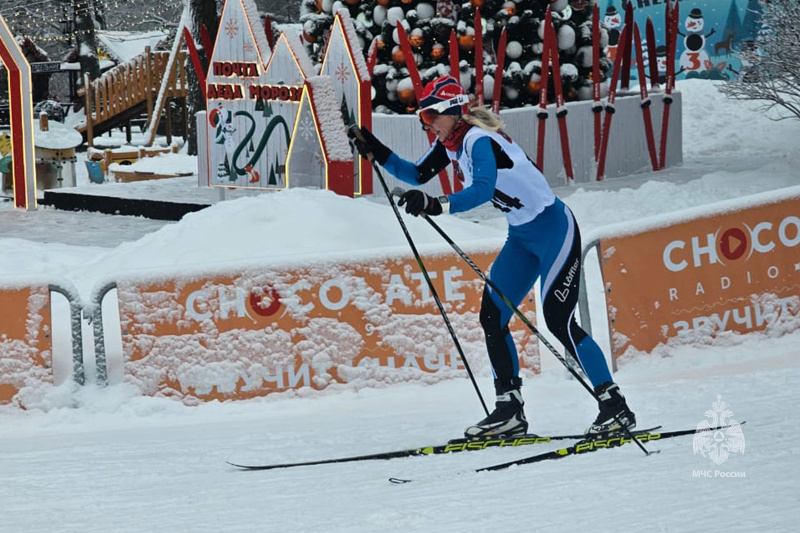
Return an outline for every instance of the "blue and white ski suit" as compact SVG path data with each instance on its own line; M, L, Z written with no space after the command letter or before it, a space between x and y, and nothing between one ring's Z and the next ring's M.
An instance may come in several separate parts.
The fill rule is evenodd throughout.
M541 291L542 311L548 328L581 364L594 387L612 380L604 356L598 345L576 322L574 317L581 272L581 242L579 228L570 209L554 195L542 173L515 142L502 132L492 132L473 126L466 133L457 152L450 151L438 139L416 164L391 154L384 167L400 180L412 185L424 184L450 163L454 165L457 178L463 182L464 189L448 196L451 214L467 211L489 201L506 216L509 225L507 239L491 268L488 278L516 307L522 302L538 278L542 276ZM498 391L511 389L520 382L518 354L508 327L513 312L491 288L486 285L479 317L485 334L487 349L494 372Z

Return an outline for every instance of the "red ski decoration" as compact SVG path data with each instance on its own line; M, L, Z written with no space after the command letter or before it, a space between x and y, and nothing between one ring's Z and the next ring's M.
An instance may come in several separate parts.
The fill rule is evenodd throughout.
M458 41L456 38L456 30L450 30L450 75L454 77L455 79L460 80L458 73Z
M423 92L423 88L413 52L405 29L400 21L397 21L396 28L398 33L399 43L405 59L407 70L412 81L417 101L418 103Z
M423 92L423 88L411 46L406 31L399 20L396 25L401 48L405 58L406 64L414 89L417 102L418 104ZM439 172L439 177L444 195L448 195L452 193L448 175L446 171ZM426 130L429 142L433 143L435 139L434 133ZM457 185L461 182L456 181Z
M214 45L210 37L207 27L201 23L200 28L201 41L204 48L204 50L207 60L208 58L209 62L213 54Z
M194 67L201 90L203 98L206 99L207 84L206 81L206 74L203 68L195 42L188 28L184 26L183 30L184 32L184 38L192 63Z
M614 104L616 93L616 88L621 68L621 61L615 61L607 99L606 110L601 141L600 155L598 160L596 181L600 181L604 178L606 157L608 146L611 121L615 110ZM624 42L630 32L629 26L625 25L621 33L620 42Z
M664 103L660 144L660 167L664 169L666 162L666 153L670 110L672 102L672 93L675 81L675 62L677 35L678 31L679 5L668 1L665 18L665 25L667 37L667 71L665 92L663 102Z
M484 78L483 73L484 69L483 62L483 45L482 22L480 11L478 7L475 12L474 28L475 34L474 56L475 72L475 95L478 105L482 106L484 103Z
M552 65L552 71L556 104L556 115L558 122L564 167L568 181L574 180L574 175L566 120L567 110L564 97L560 69L559 53L557 43L557 39L554 28L551 21L551 17L547 15L546 20L545 33L550 35L549 42L550 49L549 58Z
M378 45L377 47L378 42L376 38L372 42L368 51L367 65L370 76L372 75L377 59Z
M451 76L460 81L459 66L459 48L454 30L451 30L449 41L449 55Z
M600 148L602 127L602 116L603 106L601 100L601 88L599 62L600 58L600 34L599 7L596 3L593 7L592 22L592 44L593 48L592 65L593 98L592 111L594 114L594 152L595 163L598 160Z
M621 81L620 85L621 90L626 91L630 89L630 78L633 38L632 31L628 31L627 39L623 40L620 36L620 42L622 54L622 62ZM634 21L633 4L630 0L625 6L625 16L624 25L631 29ZM619 53L616 61L620 60Z
M649 65L651 91L660 87L660 83L658 71L658 63L656 50L657 46L656 42L654 26L652 19L647 16L646 23L647 54Z
M549 59L551 46L549 45L550 33L545 31L541 64L541 74L539 92L539 110L537 113L538 122L537 145L537 159L536 163L540 171L544 172L544 150L546 130L546 122L549 116L547 109L548 77L549 65ZM551 23L551 14L549 8L547 12L545 24Z
M503 78L503 74L507 36L506 28L504 27L501 33L498 48L496 67L494 78L493 94L492 99L492 112L498 114L500 110L501 98L501 93Z
M652 169L656 171L660 170L659 162L655 142L651 115L650 110L651 101L648 94L647 85L647 79L644 66L642 44L641 37L638 24L634 22L633 33L635 41L634 44L636 56L638 77L641 100L641 105L644 123L646 139L650 156Z
M274 35L272 29L272 24L270 16L267 13L264 20L264 28L266 37L270 48L274 48L275 42Z

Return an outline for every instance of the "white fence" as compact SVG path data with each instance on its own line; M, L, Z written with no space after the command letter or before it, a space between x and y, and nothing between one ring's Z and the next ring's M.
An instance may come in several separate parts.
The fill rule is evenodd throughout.
M605 175L607 179L648 171L651 167L642 114L641 101L638 95L617 98L610 132ZM566 118L568 128L575 183L588 183L596 180L596 164L594 160L594 117L591 100L565 104L568 110ZM415 161L428 150L429 142L416 116L377 114L373 115L373 131L378 138L404 159ZM538 132L537 106L501 111L501 117L506 123L505 131L526 151L531 159L535 161ZM549 106L545 140L544 173L552 187L568 186L564 168L558 126L555 116L555 106ZM670 117L665 168L682 163L682 139L681 94L674 91ZM663 108L663 94L651 95L652 102L650 106L656 145L659 147ZM430 194L443 194L438 179L433 179L421 188ZM406 185L384 172L389 188ZM382 191L377 181L372 189L378 193Z

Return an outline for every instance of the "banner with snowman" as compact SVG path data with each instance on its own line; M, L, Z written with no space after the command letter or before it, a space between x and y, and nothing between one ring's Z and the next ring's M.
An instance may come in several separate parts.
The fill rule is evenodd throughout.
M761 8L758 0L681 0L677 42L675 72L678 79L694 78L716 80L728 80L737 79L743 75L743 67L738 55L739 51L752 45L761 30ZM660 78L666 76L667 50L665 44L665 18L666 0L600 0L601 16L609 34L609 54L613 59L624 20L625 8L630 1L634 9L634 18L640 28L644 28L648 17L653 20L657 43L656 53ZM631 78L637 78L635 60L632 65Z
M285 144L284 153L288 147L291 125L283 115L277 102L300 98L300 90L292 91L290 87L277 87L268 84L264 68L272 53L253 0L232 0L225 3L207 77L207 84L209 185L264 187L268 185L282 187L280 144ZM262 157L265 151L277 155L269 158Z

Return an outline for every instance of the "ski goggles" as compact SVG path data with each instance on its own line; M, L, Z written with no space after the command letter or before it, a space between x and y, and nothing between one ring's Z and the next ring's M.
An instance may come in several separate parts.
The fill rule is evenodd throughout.
M424 128L425 128L431 125L439 115L456 106L461 106L469 104L469 96L465 94L461 94L451 98L431 105L417 111L418 117Z

